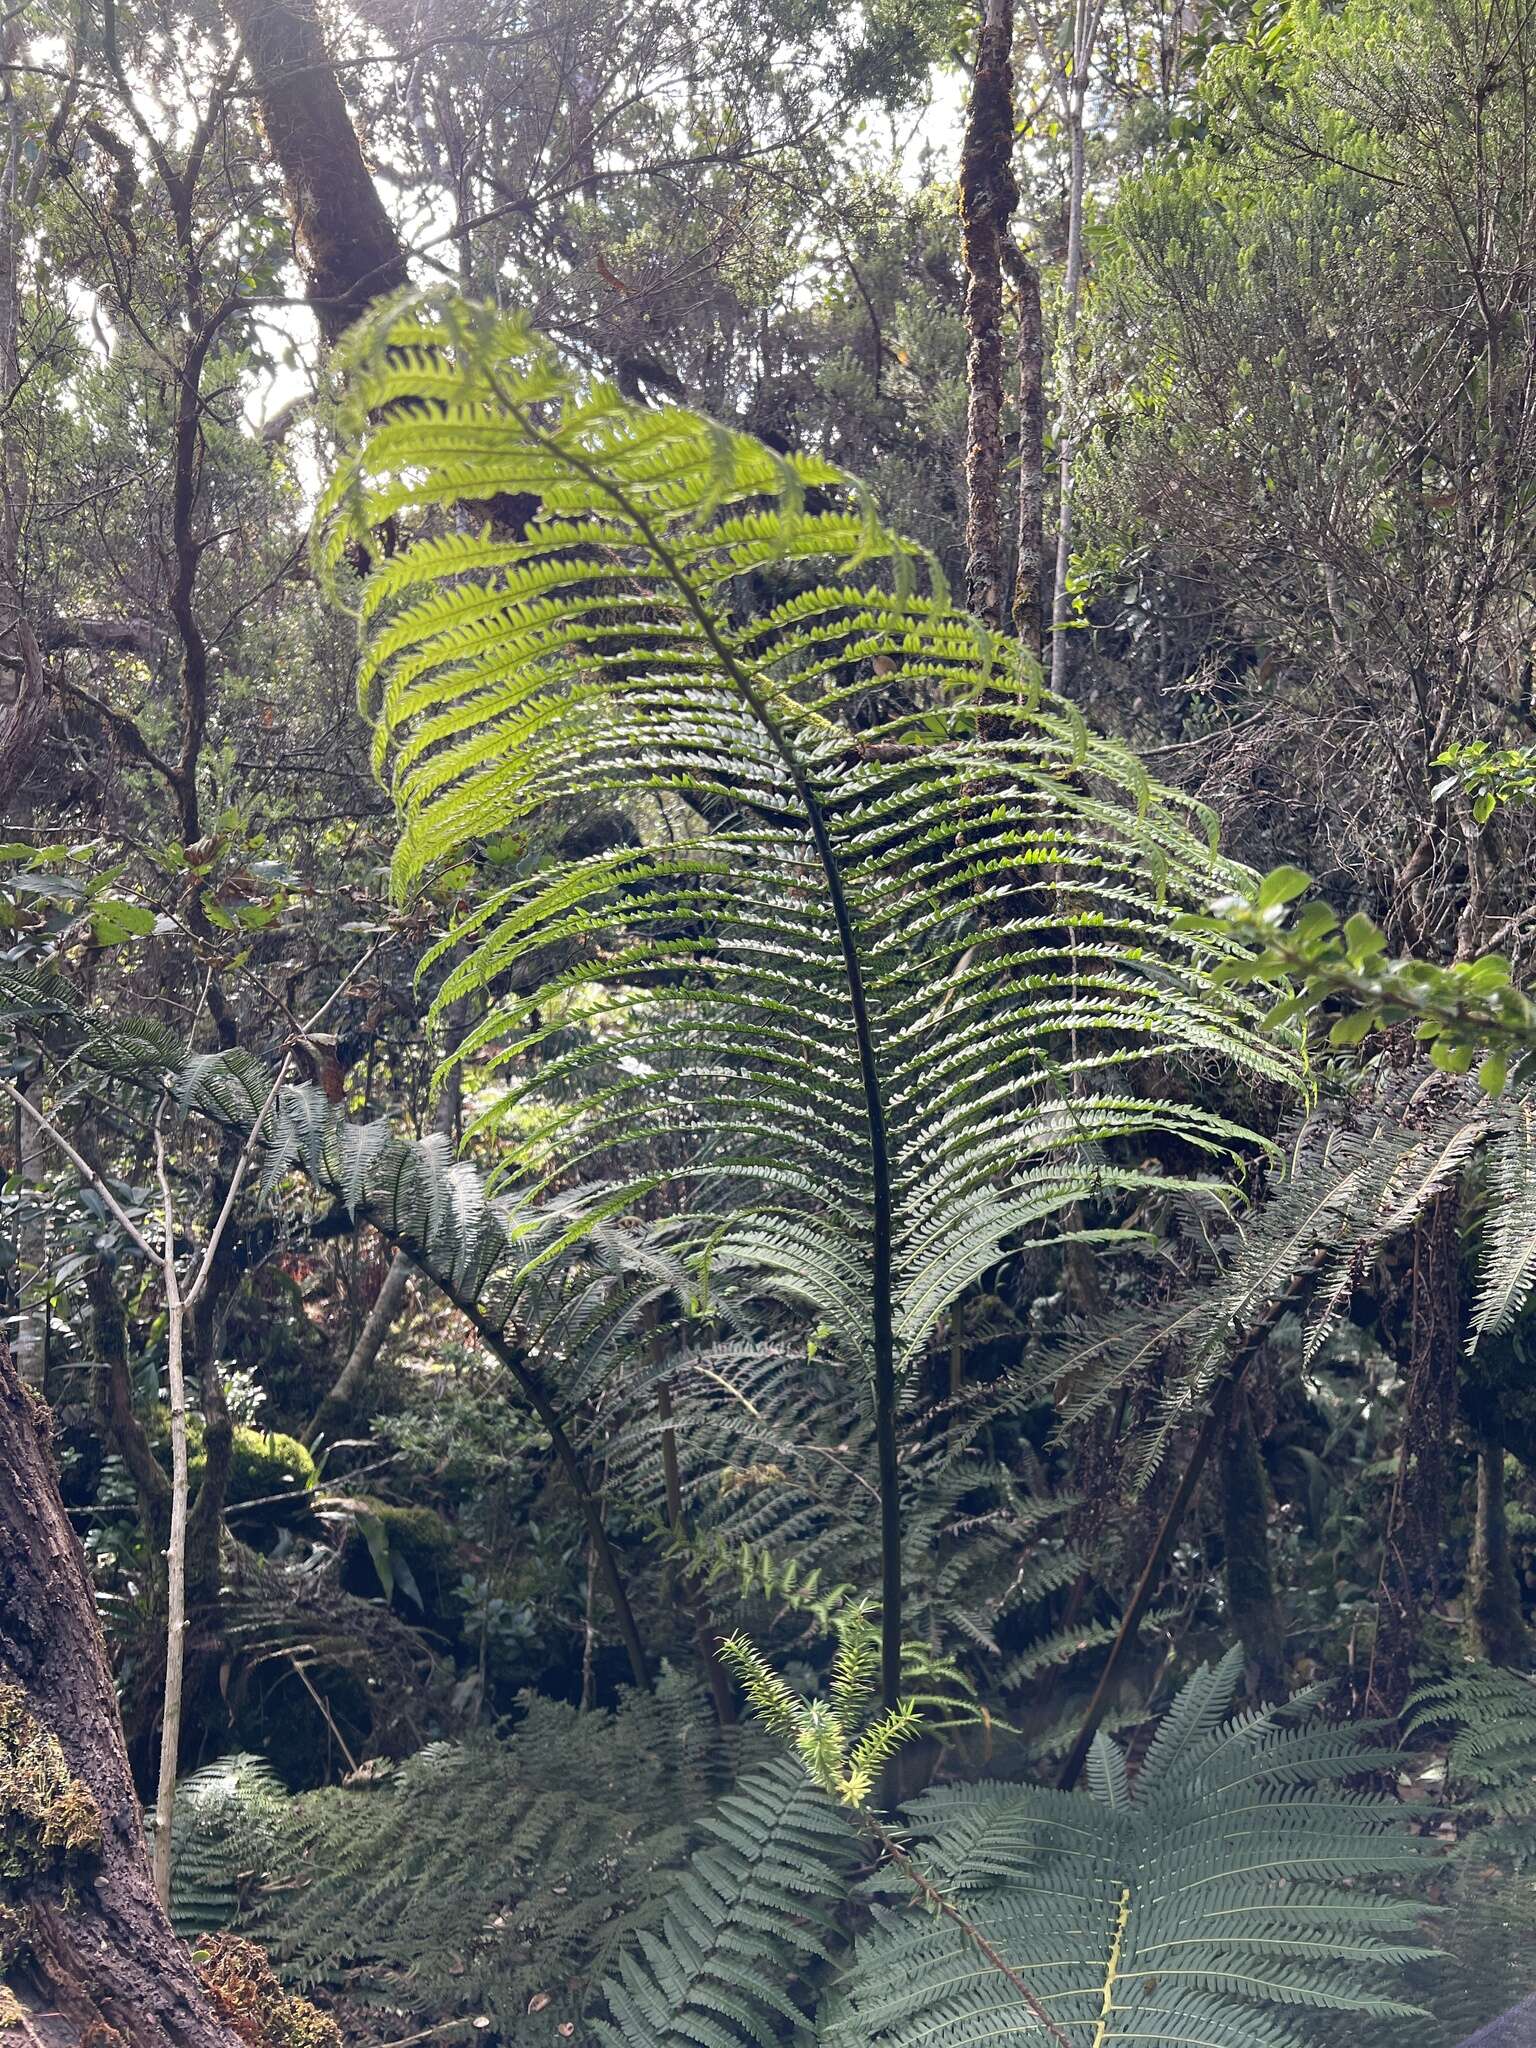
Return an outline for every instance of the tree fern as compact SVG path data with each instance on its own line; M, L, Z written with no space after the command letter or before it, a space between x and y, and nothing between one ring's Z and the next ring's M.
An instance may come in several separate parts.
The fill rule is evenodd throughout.
M1227 1718L1242 1659L1234 1652L1217 1669L1198 1672L1172 1707L1138 1773L1109 1737L1097 1738L1085 1791L1070 1793L990 1784L930 1790L908 1810L916 1839L909 1853L967 1926L911 1911L909 1881L898 1871L881 1871L871 1886L876 1918L824 2008L817 2038L828 2048L950 2048L1046 2034L1006 1972L1017 1972L1065 2039L1088 2048L1127 2043L1230 2048L1301 2048L1327 2039L1334 2012L1387 2022L1415 2011L1391 1993L1402 1965L1423 1953L1416 1908L1373 1887L1372 1881L1418 1868L1422 1853L1391 1801L1345 1789L1370 1762L1350 1737L1281 1709Z
M1069 1425L1103 1409L1121 1386L1158 1379L1166 1382L1140 1450L1139 1471L1151 1471L1176 1423L1204 1406L1238 1342L1288 1300L1304 1321L1303 1357L1312 1360L1339 1323L1357 1272L1410 1228L1436 1194L1486 1158L1503 1213L1479 1245L1480 1299L1473 1333L1507 1324L1532 1259L1529 1212L1536 1193L1526 1178L1535 1159L1523 1134L1530 1107L1522 1095L1493 1102L1467 1082L1422 1072L1322 1109L1297 1125L1285 1144L1285 1174L1279 1185L1217 1235L1194 1277L1165 1300L1143 1302L1097 1319L1091 1332L1066 1338L1020 1386L1017 1399L1032 1402L1046 1384L1065 1386L1060 1412Z
M523 993L496 1001L463 1046L509 1079L492 1119L507 1139L506 1169L534 1185L590 1183L598 1214L682 1184L711 1262L810 1309L872 1389L882 1507L886 1691L897 1685L901 1584L896 1435L897 1384L955 1298L1007 1248L1050 1231L1073 1202L1110 1203L1143 1183L1127 1163L1160 1138L1218 1157L1247 1139L1219 1115L1133 1095L1125 1071L1146 1056L1219 1057L1289 1079L1295 1064L1206 973L1212 943L1176 923L1227 872L1171 796L1038 686L1012 646L959 613L916 549L885 531L860 493L820 460L781 456L685 411L648 412L567 373L521 322L440 298L381 315L353 344L343 423L352 447L321 507L322 557L333 568L355 538L391 521L401 541L363 586L363 682L403 818L397 886L491 834L541 835L572 801L627 804L644 843L562 859L487 896L457 934L471 949L442 985L445 1003L517 969ZM513 490L541 507L521 537L453 529L464 508ZM566 1026L599 991L607 1028L571 1043Z
M266 1880L282 1853L280 1846L292 1804L289 1793L262 1758L241 1753L221 1759L186 1776L177 1785L173 1827L171 1911L176 1931L186 1939L234 1925L254 1888Z

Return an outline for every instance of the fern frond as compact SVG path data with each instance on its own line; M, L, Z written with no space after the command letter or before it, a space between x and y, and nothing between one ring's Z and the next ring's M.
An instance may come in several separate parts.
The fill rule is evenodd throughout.
M321 507L321 559L332 566L360 529L403 520L404 542L363 586L363 683L401 811L400 887L489 831L541 832L573 797L630 805L643 843L556 862L477 907L442 1002L518 970L526 993L496 1002L461 1050L514 1078L499 1112L508 1173L535 1187L598 1178L632 1201L660 1175L686 1188L716 1265L815 1312L849 1361L913 1362L949 1304L1011 1245L1050 1229L1074 1201L1112 1202L1135 1191L1118 1140L1163 1135L1222 1158L1253 1143L1237 1124L1191 1107L1137 1102L1114 1080L1133 1058L1222 1059L1293 1080L1296 1059L1205 974L1209 947L1176 923L1224 871L1176 798L1039 688L1012 646L959 613L916 548L885 530L845 479L818 459L785 457L683 410L645 411L571 375L520 321L435 297L393 308L353 343L345 418L351 449ZM541 505L521 537L444 531L441 516L512 489ZM623 1026L621 1065L605 1038L564 1042L573 1004L591 990Z
M1122 1750L1101 1735L1090 1763L1088 1794L986 1784L930 1790L912 1806L913 1857L986 1947L949 1919L912 1914L902 1874L886 1868L871 1883L876 1918L828 2003L818 2036L825 2048L955 2048L1043 2034L1015 1986L990 1960L988 1948L1024 1981L1068 2039L1094 2047L1200 2042L1203 2048L1311 2048L1331 2039L1334 2013L1387 2022L1418 2011L1395 1994L1403 1965L1425 1955L1416 1907L1368 1885L1418 1867L1423 1854L1390 1801L1333 1788L1371 1764L1345 1733L1291 1719L1284 1710L1228 1718L1239 1661L1197 1673L1173 1709L1148 1765L1133 1778Z
M612 2019L595 2023L599 2039L622 2048L731 2048L749 2041L770 2048L786 2028L798 2033L807 2023L805 1972L838 1940L834 1915L856 1855L856 1840L829 1797L792 1761L783 1757L750 1774L709 1823L710 1845L694 1856L656 1933L641 1936L602 1988Z

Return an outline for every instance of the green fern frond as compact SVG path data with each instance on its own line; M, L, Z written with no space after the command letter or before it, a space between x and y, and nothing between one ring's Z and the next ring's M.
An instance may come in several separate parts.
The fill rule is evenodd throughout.
M1417 1909L1370 1884L1418 1868L1423 1854L1391 1802L1343 1788L1373 1762L1346 1735L1278 1711L1229 1717L1241 1653L1196 1676L1174 1707L1148 1763L1134 1776L1121 1749L1101 1735L1089 1766L1087 1793L983 1784L929 1791L912 1806L913 1858L959 1918L914 1915L906 1876L889 1866L872 1881L876 1925L861 1938L822 2015L818 2038L828 2048L949 2048L1044 2035L1008 1970L1029 1987L1064 2038L1085 2048L1182 2043L1221 2048L1307 2048L1331 2039L1334 2013L1388 2022L1417 2012L1395 1994L1402 1966L1424 1954Z
M501 1109L506 1168L537 1187L574 1173L635 1195L662 1170L712 1224L712 1259L817 1312L849 1358L870 1362L889 1317L895 1366L916 1358L944 1310L1006 1246L1052 1226L1070 1204L1132 1189L1111 1140L1159 1131L1221 1157L1250 1146L1249 1134L1218 1115L1133 1100L1113 1079L1132 1058L1217 1056L1292 1079L1296 1062L1204 974L1207 943L1177 929L1173 911L1210 895L1213 858L1177 800L1040 688L1012 647L955 610L917 549L882 528L843 477L818 459L783 457L683 410L645 411L569 374L521 321L436 297L392 309L352 343L344 421L351 449L321 507L321 560L333 570L354 536L393 518L405 539L363 586L363 682L402 815L399 886L493 830L540 831L574 797L630 804L644 843L555 863L478 906L444 1003L518 968L528 993L495 1002L462 1051L516 1078ZM442 520L504 491L527 492L541 508L521 536L446 531ZM588 989L623 1018L623 1072L601 1038L544 1059ZM742 602L751 580L775 594L756 612Z
M840 1940L834 1916L856 1859L857 1841L827 1794L787 1757L756 1770L721 1804L708 1828L711 1839L673 1889L664 1919L654 1933L640 1936L602 1988L611 2019L595 2022L598 2039L620 2048L732 2048L750 2042L764 2047L807 2028L811 1969Z

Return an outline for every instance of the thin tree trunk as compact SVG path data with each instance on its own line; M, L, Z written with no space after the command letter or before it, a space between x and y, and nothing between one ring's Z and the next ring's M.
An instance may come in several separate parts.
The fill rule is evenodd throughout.
M1002 522L1004 352L1003 347L1003 254L1018 195L1012 169L1014 112L1012 62L1013 0L984 0L960 170L960 204L964 268L968 403L966 449L967 515L965 537L967 603L989 626L1002 627L1005 615Z
M1448 1480L1447 1456L1455 1423L1462 1343L1457 1189L1452 1188L1436 1196L1413 1226L1411 1283L1407 1295L1404 1418L1377 1593L1377 1627L1367 1674L1365 1711L1393 1718L1400 1714L1412 1684L1425 1619L1437 1596Z
M342 1368L304 1432L303 1440L312 1450L346 1421L390 1331L404 1306L415 1265L404 1251L396 1251L371 1309Z
M163 1906L169 1907L176 1781L178 1777L187 1613L188 1450L184 1356L185 1309L175 1263L175 1223L161 1149L161 1161L165 1198L164 1215L165 1241L163 1266L168 1328L168 1381L172 1462L170 1531L167 1555L167 1606L166 1659L153 1858L155 1890Z
M1058 519L1051 616L1053 639L1053 686L1060 690L1067 682L1070 660L1066 627L1070 611L1068 586L1073 515L1074 457L1075 350L1082 277L1082 225L1086 171L1083 92L1075 84L1070 94L1070 151L1068 245L1061 342L1058 405Z
M1491 1438L1481 1441L1478 1452L1475 1531L1468 1575L1468 1634L1472 1653L1494 1664L1512 1666L1523 1663L1530 1651L1530 1636L1523 1617L1520 1588L1509 1546L1503 1444Z
M72 1857L68 1866L38 1869L6 1901L24 1920L32 1970L49 2004L85 2037L89 2027L112 2028L124 2048L241 2048L235 2034L215 2016L186 1952L177 1942L155 1897L139 1804L129 1773L116 1702L85 1562L62 1505L46 1436L46 1410L23 1387L0 1336L0 1678L24 1695L26 1714L58 1741L68 1770L88 1792L100 1821L99 1845Z
M678 1564L677 1585L693 1629L697 1651L702 1664L718 1723L722 1729L735 1725L737 1717L731 1679L719 1657L719 1642L705 1598L684 1564ZM670 1383L663 1380L657 1389L657 1415L662 1425L661 1442L665 1494L669 1531L675 1539L686 1532Z
M17 1289L19 1315L15 1351L15 1363L24 1382L36 1392L45 1392L46 1364L47 1222L42 1200L45 1175L45 1143L35 1124L23 1117L19 1134L19 1212ZM41 1106L41 1074L35 1074L27 1090L29 1101Z
M1045 493L1044 426L1044 337L1039 267L1023 252L1014 247L1007 258L1017 291L1018 435L1019 472L1017 561L1012 610L1014 630L1023 648L1038 662L1043 656L1045 599L1044 507Z
M1236 1395L1232 1423L1221 1446L1223 1569L1230 1626L1255 1668L1261 1696L1274 1699L1284 1693L1284 1615L1275 1585L1269 1528L1271 1500L1270 1489L1246 1390Z

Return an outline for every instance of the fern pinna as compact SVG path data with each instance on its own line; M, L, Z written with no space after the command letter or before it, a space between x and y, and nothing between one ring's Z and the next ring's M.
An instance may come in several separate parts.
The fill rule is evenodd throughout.
M899 1686L901 1579L897 1431L898 1386L951 1303L1002 1252L1061 1229L1064 1210L1083 1202L1114 1236L1114 1198L1138 1187L1149 1144L1173 1145L1180 1162L1230 1154L1249 1134L1219 1114L1135 1095L1127 1070L1150 1057L1223 1059L1290 1080L1295 1062L1205 970L1223 939L1179 929L1175 912L1204 903L1230 872L1173 797L1038 685L1014 647L958 611L919 550L885 530L857 488L820 459L783 456L684 410L648 411L568 372L520 320L441 296L385 310L350 344L342 426L350 448L320 508L321 557L331 573L384 524L395 540L362 586L363 684L403 819L397 886L489 839L544 843L574 805L627 808L635 843L552 858L482 897L453 936L470 950L443 982L441 1002L489 989L495 998L461 1050L507 1078L496 1107L508 1170L536 1185L584 1185L593 1214L684 1197L695 1246L753 1288L808 1309L871 1390L882 1501L886 1694ZM481 524L491 500L538 507L517 532Z

